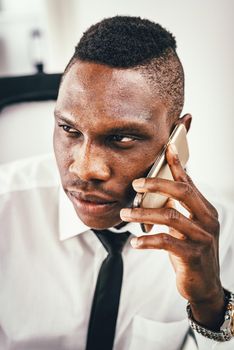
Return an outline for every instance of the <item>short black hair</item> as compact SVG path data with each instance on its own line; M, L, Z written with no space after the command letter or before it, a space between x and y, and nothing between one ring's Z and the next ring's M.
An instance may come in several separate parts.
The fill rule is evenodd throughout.
M146 77L168 108L168 115L174 118L178 118L183 107L184 99L184 75L182 66L176 52L176 41L173 35L159 24L153 22L139 17L123 16L114 16L116 17L107 18L91 26L83 35L76 47L74 54L66 67L65 72L78 60L107 65L114 68L133 68L138 70Z

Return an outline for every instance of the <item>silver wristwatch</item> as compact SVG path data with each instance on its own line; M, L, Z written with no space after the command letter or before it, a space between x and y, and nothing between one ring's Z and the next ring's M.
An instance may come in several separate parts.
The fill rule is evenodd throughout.
M215 332L205 328L201 326L193 320L192 313L190 305L188 301L187 308L187 312L190 326L193 330L210 339L212 339L218 342L222 342L230 340L234 335L234 293L228 291L224 289L225 295L225 297L227 301L226 311L225 312L224 321L218 332Z

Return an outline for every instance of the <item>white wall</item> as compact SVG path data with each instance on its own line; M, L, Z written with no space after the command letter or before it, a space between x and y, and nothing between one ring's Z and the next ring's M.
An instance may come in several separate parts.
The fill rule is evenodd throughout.
M228 0L131 0L41 0L43 4L46 38L48 42L47 63L48 71L57 71L63 69L71 55L75 46L83 32L89 26L105 17L121 14L145 17L160 23L175 34L178 44L178 51L185 69L186 81L186 96L184 112L191 112L194 118L189 138L191 155L189 167L193 179L207 183L221 190L224 194L234 199L234 139L231 134L234 129L233 107L234 101L233 97L234 85L234 48L233 44L234 0Z
M15 0L1 0L0 23L0 76L30 74L35 73L34 60L34 49L31 37L32 30L38 29L41 31L45 39L45 24L43 13L44 8L43 4L43 0L23 0L19 1ZM44 59L47 60L46 54ZM45 40L42 43L45 44Z

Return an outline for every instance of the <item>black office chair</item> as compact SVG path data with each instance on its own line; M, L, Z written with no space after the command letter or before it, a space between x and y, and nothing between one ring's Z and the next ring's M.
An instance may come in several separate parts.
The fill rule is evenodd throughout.
M4 77L0 78L0 110L9 105L15 103L19 103L32 101L36 101L55 100L57 97L58 90L61 77L61 74L52 74L38 73L34 75L11 77Z

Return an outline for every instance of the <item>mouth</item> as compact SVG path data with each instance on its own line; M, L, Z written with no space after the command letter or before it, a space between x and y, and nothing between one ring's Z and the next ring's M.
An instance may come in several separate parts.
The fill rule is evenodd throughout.
M80 213L84 215L96 215L94 216L103 215L108 213L111 211L117 206L118 202L112 199L105 197L93 194L87 194L80 192L72 191L68 191L68 194L71 200L79 212Z

